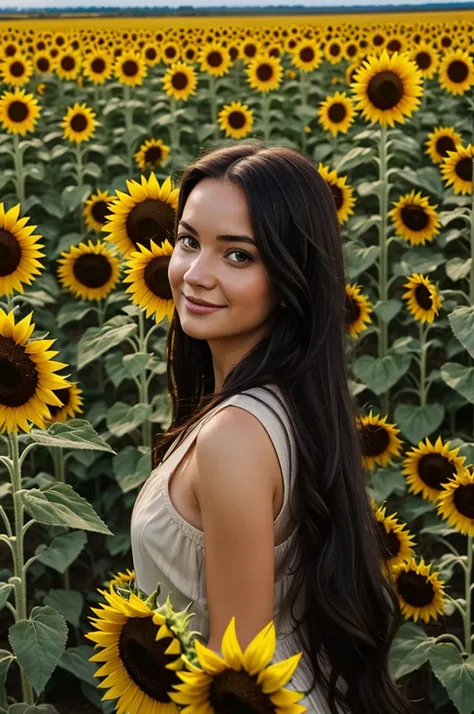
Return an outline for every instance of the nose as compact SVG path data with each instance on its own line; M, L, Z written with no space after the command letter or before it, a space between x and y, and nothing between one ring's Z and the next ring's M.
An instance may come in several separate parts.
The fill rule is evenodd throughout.
M187 271L185 272L183 277L184 281L191 286L202 286L208 289L212 289L215 284L215 269L213 266L213 260L205 255L203 251L201 251L200 255L195 257Z

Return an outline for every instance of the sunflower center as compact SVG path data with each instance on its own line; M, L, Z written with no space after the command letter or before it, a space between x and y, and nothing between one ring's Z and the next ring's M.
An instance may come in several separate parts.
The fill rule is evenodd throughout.
M103 200L97 200L93 205L91 209L91 213L93 217L98 223L105 224L106 222L106 216L110 214L110 210L108 206L108 202Z
M96 74L100 74L105 70L106 66L106 65L105 61L101 58L96 58L92 61L91 66L91 68L92 72Z
M15 343L13 339L0 335L0 405L13 408L25 405L35 393L38 382L38 375L34 364L26 353L23 347Z
M10 73L15 77L21 77L25 72L25 67L23 63L19 61L16 61L11 64L10 69Z
M383 44L384 40L383 36L379 34L376 34L373 38L373 45L376 46L380 46Z
M404 601L413 607L422 607L427 606L433 602L435 592L432 583L424 576L412 571L401 573L397 580L397 588Z
M229 48L229 53L232 61L234 61L237 59L238 53L238 49L235 47L233 46Z
M382 556L384 560L388 560L395 557L399 553L401 545L400 541L396 533L391 530L387 532L385 525L382 522L378 521L378 526L383 539L383 551Z
M245 56L251 58L255 56L256 54L257 49L255 45L250 43L246 44L244 48L244 52Z
M0 232L0 277L12 274L19 265L21 258L21 248L15 237L8 231L2 229Z
M166 203L162 201L152 199L148 199L136 205L130 212L126 221L126 227L128 235L135 245L141 244L149 249L151 238L156 242L162 242L167 238L171 243L174 226L174 219L175 213L173 208Z
M350 325L355 323L359 319L361 312L359 303L346 293L345 301L346 317L346 325Z
M122 65L122 71L125 76L130 77L135 77L138 73L139 68L137 62L131 59L125 61Z
M367 424L363 426L362 437L362 447L364 456L369 457L374 457L383 453L387 448L389 444L389 434L383 426L376 424Z
M407 205L402 207L401 212L401 217L404 224L406 226L413 231L422 231L427 227L429 220L427 213L421 206L415 205Z
M66 56L61 59L61 64L62 68L66 71L71 71L76 67L76 63L73 57L69 56Z
M36 65L38 70L43 73L45 73L49 70L50 66L50 64L49 60L45 57L40 57L37 61Z
M339 211L343 204L343 193L341 189L337 185L333 184L328 184L333 196L336 205L336 209Z
M86 130L88 123L87 117L83 114L77 112L72 118L70 122L70 126L73 131L77 133L80 133Z
M164 300L168 300L172 299L172 294L168 278L168 274L169 257L165 256L159 256L152 259L145 268L144 275L144 279L147 286L153 294Z
M164 654L173 639L167 637L155 640L157 629L150 616L145 618L130 618L122 629L118 645L120 657L127 672L136 685L150 697L156 701L164 703L170 703L168 692L173 691L173 686L182 683L175 672L165 667L176 659L176 655Z
M104 286L108 281L112 274L112 268L110 263L104 255L92 253L87 253L79 256L75 261L73 267L73 272L76 279L83 285L92 289Z
M438 453L430 453L422 456L418 464L418 473L421 480L431 488L438 490L453 477L456 471L455 466L445 457Z
M441 136L436 142L436 149L439 155L446 158L448 151L455 151L456 146L454 140L449 136Z
M177 91L183 90L187 87L188 81L187 75L183 72L177 72L173 74L171 79L171 83L174 89L179 90Z
M346 51L347 55L350 57L354 57L357 51L357 48L355 44L351 44L347 46Z
M210 701L216 714L274 714L275 710L269 698L262 692L261 688L256 682L257 676L251 676L244 670L236 671L232 669L228 669L215 676L210 688Z
M469 484L467 485L462 485L457 487L454 493L453 500L457 511L467 518L474 519L474 484Z
M380 110L388 110L394 108L400 101L403 95L403 85L398 75L390 71L382 71L372 78L368 84L367 93L369 99L376 108Z
M460 60L455 60L449 64L447 70L447 74L451 82L456 83L461 83L465 81L468 76L469 72L468 67L464 61Z
M271 65L263 63L257 67L256 74L259 81L264 82L268 82L272 78L273 74L273 69Z
M308 46L309 47L305 47L299 52L300 60L304 63L309 63L313 61L315 57L315 53L313 48Z
M346 115L346 110L345 106L341 103L338 102L333 104L329 107L328 114L330 120L334 123L341 123L345 119Z
M172 46L171 46L166 47L164 54L165 52L166 57L170 59L175 57L176 55L176 48Z
M330 47L329 48L329 54L334 57L338 56L340 53L340 45L337 43L331 43Z
M156 48L150 47L146 49L145 54L146 58L151 61L155 60L157 56L157 53L155 49Z
M145 161L153 166L157 164L163 160L163 154L161 146L151 146L146 150L145 155Z
M455 171L458 177L463 180L467 182L472 181L472 167L473 159L469 157L462 157L457 163L455 167Z
M432 309L432 297L430 292L428 288L424 285L419 285L415 288L414 293L416 301L421 308L425 310L429 310Z
M69 388L64 388L59 390L54 390L54 393L63 404L63 406L49 405L48 404L48 408L53 418L57 415L57 413L69 404L70 398L70 392Z
M207 60L208 64L212 67L219 67L223 62L223 58L222 54L218 51L211 51L207 56Z
M16 46L12 44L8 44L4 50L5 56L10 57L14 56L14 55L16 51Z
M27 118L28 114L28 107L24 102L20 100L16 100L11 103L8 107L7 113L11 121L19 123L23 121Z
M391 39L387 44L387 49L392 52L399 52L401 48L401 44L399 40L395 39Z
M229 125L234 129L240 129L244 127L246 122L246 119L244 115L241 111L233 111L229 113L228 118Z
M427 52L421 51L416 54L415 60L418 66L421 70L425 70L429 68L431 64L431 55Z

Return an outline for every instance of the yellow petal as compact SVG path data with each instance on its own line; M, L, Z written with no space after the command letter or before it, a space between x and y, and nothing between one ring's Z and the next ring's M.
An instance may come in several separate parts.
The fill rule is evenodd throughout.
M241 671L243 664L243 654L237 637L235 617L232 617L223 635L221 647L224 659L229 666L236 671Z
M244 653L243 658L244 666L248 673L252 676L264 668L272 660L276 645L276 635L273 621L272 621L261 630L247 647Z

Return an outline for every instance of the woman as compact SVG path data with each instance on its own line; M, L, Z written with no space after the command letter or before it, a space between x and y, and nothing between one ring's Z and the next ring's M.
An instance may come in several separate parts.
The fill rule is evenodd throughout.
M136 501L132 523L132 547L138 586L150 593L160 580L163 595L170 591L176 608L193 601L193 628L205 635L208 647L219 652L224 631L233 615L242 650L272 618L278 635L275 661L304 651L290 688L310 693L300 703L316 714L406 714L410 706L390 679L387 660L398 619L397 601L380 568L381 547L364 482L354 405L348 388L345 361L345 280L340 235L333 196L309 159L295 150L251 143L214 150L187 167L182 178L168 276L176 308L168 336L168 386L173 402L173 424L155 447L155 470Z

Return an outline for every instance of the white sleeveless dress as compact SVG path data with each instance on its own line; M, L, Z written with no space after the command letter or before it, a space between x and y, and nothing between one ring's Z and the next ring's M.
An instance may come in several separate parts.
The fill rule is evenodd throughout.
M280 388L273 384L247 390L229 398L196 423L178 448L167 458L170 449L158 467L154 469L138 494L131 518L131 546L137 585L149 595L161 582L161 596L164 601L169 591L175 609L183 609L192 601L191 611L196 614L190 622L192 629L198 630L207 641L209 634L209 618L206 598L204 533L184 520L174 507L169 496L168 481L194 441L205 422L220 409L230 405L240 407L254 414L264 426L272 440L279 460L284 482L284 495L282 508L274 522L275 541L284 532L290 517L289 507L296 471L296 449L290 420L282 403L283 399ZM285 659L302 650L292 633L291 614L280 612L280 605L290 585L293 575L287 572L289 565L288 552L297 533L295 529L288 538L275 547L274 621L277 635L277 645L273 662ZM304 652L291 683L287 688L302 692L309 690L312 680L312 668ZM312 714L330 714L323 692L316 686L310 694L300 701Z

